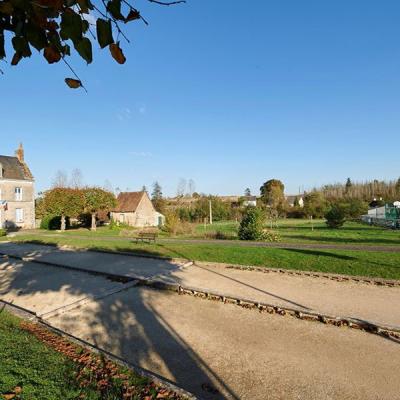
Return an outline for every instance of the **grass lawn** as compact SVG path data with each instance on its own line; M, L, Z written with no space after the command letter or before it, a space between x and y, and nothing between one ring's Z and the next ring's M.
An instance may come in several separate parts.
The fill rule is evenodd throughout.
M277 231L281 237L281 241L285 243L321 243L344 244L381 245L400 245L400 230L391 230L359 223L355 222L346 222L342 228L338 229L329 229L324 220L313 220L315 221L296 219L282 219L277 221L277 226L274 225L272 229ZM208 233L214 233L218 231L235 237L239 224L233 221L215 222L212 226L197 225L194 236L201 237ZM268 224L266 228L271 228Z
M338 229L329 229L323 220L314 220L312 225L310 220L292 219L281 219L273 229L277 231L281 237L281 241L285 243L318 243L374 245L387 245L391 246L400 245L400 230L391 230L354 222L346 222L342 228ZM193 233L180 236L178 238L190 238L201 239L216 233L217 231L225 234L234 239L237 238L237 229L239 224L233 221L223 221L217 222L212 225L196 224ZM98 237L120 237L120 230L112 230L107 227L101 227L95 232L91 232L86 229L82 229L66 231L63 235L74 236L85 236L89 238ZM168 237L167 233L161 232L160 237Z
M293 269L375 277L391 279L400 279L400 253L371 252L342 250L285 249L258 247L245 247L232 244L187 244L168 242L161 242L154 244L136 244L127 239L116 240L106 240L86 239L62 236L53 236L49 237L28 235L24 236L16 236L15 241L22 241L35 239L43 243L63 244L78 247L97 249L103 249L115 251L127 251L135 253L183 258L201 261L220 262L271 267L278 268Z
M154 400L161 389L157 388L146 379L138 376L133 373L95 355L38 326L22 320L3 310L0 313L0 399L39 399L43 400L76 399L85 399L90 400L99 399L141 399L147 396ZM164 392L166 399L179 398ZM128 391L133 396L123 397Z

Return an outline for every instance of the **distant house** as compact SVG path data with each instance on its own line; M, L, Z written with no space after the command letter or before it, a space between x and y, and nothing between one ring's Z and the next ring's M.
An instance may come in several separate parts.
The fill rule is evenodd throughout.
M24 150L21 143L14 156L10 156L0 155L0 228L14 228L33 229L35 225L34 179L32 174L24 159Z
M289 196L285 196L287 202L290 207L294 207L296 204L296 200L297 198L297 203L299 207L303 208L304 206L304 200L302 195L287 195Z
M248 206L252 206L256 207L257 205L257 197L255 196L244 196L243 199L243 206L248 207Z
M146 191L142 191L140 192L121 192L117 198L117 206L111 213L111 219L117 223L126 224L133 227L160 226L164 224L165 217L160 213L156 211Z

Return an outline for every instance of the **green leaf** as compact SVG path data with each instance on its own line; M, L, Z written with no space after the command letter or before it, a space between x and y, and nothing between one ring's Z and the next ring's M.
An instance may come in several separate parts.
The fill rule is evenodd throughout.
M6 57L5 48L5 44L4 33L2 30L0 33L0 59L2 59Z
M64 12L62 15L60 27L60 35L63 40L71 39L73 41L79 41L82 37L82 21L80 16L71 10L70 12Z
M87 20L83 19L82 20L82 32L85 33L88 31L89 27L89 22Z
M12 43L13 47L16 52L17 53L23 57L30 57L32 53L30 49L29 44L25 37L17 36L16 36L12 38Z
M27 28L26 35L27 38L30 44L39 51L46 47L48 43L46 35L44 30L39 27L32 25L34 24L29 24Z
M71 54L70 50L70 46L66 44L67 45L62 46L62 52L64 56L70 56Z
M114 42L112 34L111 22L110 20L106 20L99 18L96 22L96 27L98 42L101 48L103 48Z
M89 14L89 10L93 10L94 8L90 0L78 0L78 3L80 8L83 13L88 14Z
M87 38L86 37L82 39L75 45L75 48L80 55L88 64L92 62L92 46L91 41Z
M121 0L109 0L107 4L107 10L115 19L120 20L125 20L124 16L121 13Z

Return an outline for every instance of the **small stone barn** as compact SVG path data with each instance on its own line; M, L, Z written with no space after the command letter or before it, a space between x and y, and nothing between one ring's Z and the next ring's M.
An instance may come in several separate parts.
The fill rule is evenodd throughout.
M140 192L121 192L117 198L117 206L111 213L111 219L117 223L126 224L134 227L159 226L163 225L165 218L162 214L156 211L146 191L142 191Z

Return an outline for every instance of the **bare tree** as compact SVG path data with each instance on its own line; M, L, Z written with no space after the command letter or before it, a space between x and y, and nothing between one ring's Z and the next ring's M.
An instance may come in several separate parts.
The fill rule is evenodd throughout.
M114 189L110 181L111 180L106 179L104 182L103 187L103 189L109 192L114 193Z
M71 187L76 189L84 187L83 186L83 176L82 171L78 168L74 168L71 173L70 184Z
M195 192L196 188L196 187L195 183L193 179L189 179L188 186L188 195L192 197L194 192Z
M178 183L177 190L177 197L183 197L183 196L185 193L187 184L186 179L182 178L181 177Z
M55 175L52 183L52 187L55 188L64 188L68 187L68 177L67 173L63 170L58 170Z

